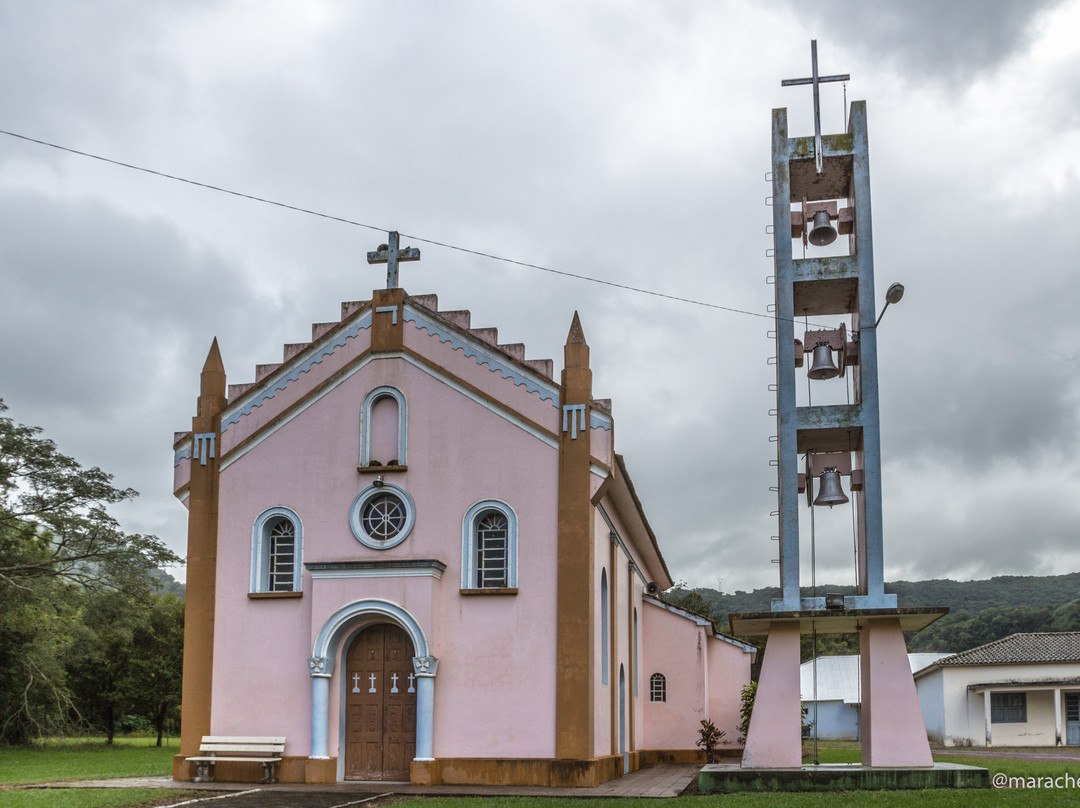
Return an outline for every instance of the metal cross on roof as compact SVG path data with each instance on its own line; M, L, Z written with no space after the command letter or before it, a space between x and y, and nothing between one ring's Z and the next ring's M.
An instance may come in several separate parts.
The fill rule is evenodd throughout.
M818 76L817 44L815 39L811 43L812 67L812 77L782 80L781 85L786 86L813 84L814 121L815 127L815 152L816 170L819 175L823 170L823 163L819 95L819 83L826 82L849 81L849 74L822 76Z
M367 256L367 263L372 264L387 263L387 289L398 288L398 262L419 261L421 256L419 249L410 247L399 249L399 231L389 231L388 244L383 244L375 251L368 251Z

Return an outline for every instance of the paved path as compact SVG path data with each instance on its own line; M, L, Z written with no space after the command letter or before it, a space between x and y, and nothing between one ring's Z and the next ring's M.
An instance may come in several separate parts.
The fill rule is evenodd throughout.
M533 786L415 786L404 783L372 782L351 782L328 785L216 783L177 782L168 777L110 779L57 782L41 785L46 788L115 788L119 787L176 788L198 792L215 792L212 799L188 804L195 808L340 808L347 806L377 805L387 801L392 794L394 798L419 796L466 796L635 797L676 797L696 778L701 766L664 764L649 766L594 788L564 788Z
M1036 747L1021 749L1012 748L1006 749L995 749L959 747L944 749L933 749L934 756L958 756L1056 762L1073 763L1080 762L1080 750L1076 747L1048 747L1041 749Z

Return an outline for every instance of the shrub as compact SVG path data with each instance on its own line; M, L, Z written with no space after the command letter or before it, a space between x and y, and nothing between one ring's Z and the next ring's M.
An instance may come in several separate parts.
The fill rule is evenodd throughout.
M711 764L718 763L720 759L719 749L717 748L725 734L724 731L718 729L711 720L701 720L701 727L699 731L699 738L695 744L704 751L707 764Z

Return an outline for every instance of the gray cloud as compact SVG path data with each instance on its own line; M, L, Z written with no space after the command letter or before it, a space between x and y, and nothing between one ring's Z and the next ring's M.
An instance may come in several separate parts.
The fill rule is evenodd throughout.
M977 74L997 69L1030 43L1033 26L1044 12L1062 4L1063 0L909 0L905 2L850 3L843 0L820 0L814 4L790 3L792 8L804 23L821 32L819 48L823 47L826 37L830 46L846 48L878 64L887 64L911 82L938 81L958 90ZM835 67L835 53L830 68L821 67L824 73L851 72L842 66ZM825 59L824 53L819 50L819 59Z
M886 472L887 559L896 573L942 576L1072 569L1067 549L1077 435L1075 255L1079 173L1068 138L1074 62L1039 65L1040 18L1063 3L791 5L787 11L736 0L673 4L314 4L264 7L256 20L244 4L40 3L3 6L0 60L6 128L370 224L598 278L759 313L769 302L769 107L789 104L794 135L807 132L809 94L779 89L779 80L807 67L806 40L825 19L838 40L820 38L824 70L847 70L874 90L869 100L878 297L894 278L909 288L880 330ZM219 337L230 383L252 381L257 363L279 361L282 344L307 340L311 323L337 319L340 301L366 298L384 279L363 260L384 234L256 204L5 139L0 140L0 285L8 303L1 326L0 391L19 420L43 425L65 450L144 491L123 513L133 529L158 531L182 551L185 510L170 498L171 434L190 425L201 365L212 337ZM773 494L769 319L661 300L418 242L424 259L402 269L410 293L437 292L443 308L470 308L474 320L559 366L571 315L579 310L592 350L595 394L614 399L617 440L676 578L733 589L775 583ZM823 544L822 568L847 574L846 537ZM1021 86L994 73L1008 60L1023 60L1035 74ZM1031 482L1027 497L1004 497L1022 471ZM1035 536L1023 556L1014 552L1018 531ZM956 91L991 83L999 97Z

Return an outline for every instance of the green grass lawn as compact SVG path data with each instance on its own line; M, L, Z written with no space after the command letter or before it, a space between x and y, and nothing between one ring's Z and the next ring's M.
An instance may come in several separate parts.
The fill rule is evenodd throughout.
M42 745L7 748L0 748L0 784L34 783L73 779L91 779L109 777L171 775L173 755L179 753L179 740L175 739L160 748L154 746L155 738L125 738L116 740L113 746L106 745L102 739L65 739L46 742Z
M0 804L5 808L131 808L172 804L199 796L191 791L167 789L26 789L13 786L62 780L134 776L169 776L172 756L178 752L178 741L157 749L151 739L121 739L111 748L100 740L82 739L51 742L41 746L0 749ZM661 801L646 799L514 798L431 798L400 803L395 808L411 805L415 808L711 808L722 801L724 808L945 808L974 808L1063 806L1080 804L1080 788L1066 789L1026 789L948 790L873 792L836 792L813 794L758 794L685 797ZM1073 761L1049 762L963 756L963 752L934 756L939 760L982 767L1012 777L1059 777L1067 773L1080 780L1080 764ZM858 761L855 745L823 744L819 751L821 763Z
M108 789L10 789L14 785L32 784L77 779L92 779L134 776L169 776L172 770L172 756L180 751L177 738L160 748L155 747L155 738L118 738L110 748L102 739L54 739L41 745L0 749L0 805L4 808L128 808L176 803L194 796L190 791L136 788Z

